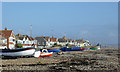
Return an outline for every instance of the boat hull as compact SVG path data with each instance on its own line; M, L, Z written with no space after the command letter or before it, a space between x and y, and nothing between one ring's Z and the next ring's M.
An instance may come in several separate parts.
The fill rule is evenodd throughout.
M100 46L96 46L89 48L92 50L96 50L100 49Z
M85 48L77 47L73 47L69 48L65 47L60 49L63 51L81 51L85 50Z
M40 57L51 57L53 53L54 52L49 52L51 53L44 53L40 54L39 58Z
M2 56L32 56L34 54L35 50L35 48L22 48L24 49L20 48L22 49L18 49L6 50L2 50L0 53Z
M51 49L47 49L49 53L50 52L60 52L60 49L59 48L53 49L55 48Z
M86 49L84 48L80 48L82 49L74 49L70 51L82 51Z

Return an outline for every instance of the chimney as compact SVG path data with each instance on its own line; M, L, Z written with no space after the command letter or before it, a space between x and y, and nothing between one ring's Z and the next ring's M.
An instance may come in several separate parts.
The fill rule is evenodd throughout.
M7 28L4 29L7 30Z
M20 36L19 32L18 35L19 36Z
M7 39L7 49L9 49L9 36Z
M53 35L52 38L54 38Z

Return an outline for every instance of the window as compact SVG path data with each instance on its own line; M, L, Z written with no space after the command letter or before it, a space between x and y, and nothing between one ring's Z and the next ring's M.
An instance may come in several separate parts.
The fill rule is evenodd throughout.
M23 45L25 42L26 41L23 41Z
M15 39L12 40L15 41Z
M37 43L37 41L34 41L34 43Z
M39 41L38 44L39 45L41 45Z
M7 40L5 38L4 42L7 43Z
M13 41L12 37L11 39L10 37L10 41Z
M27 41L27 44L29 44L29 41Z

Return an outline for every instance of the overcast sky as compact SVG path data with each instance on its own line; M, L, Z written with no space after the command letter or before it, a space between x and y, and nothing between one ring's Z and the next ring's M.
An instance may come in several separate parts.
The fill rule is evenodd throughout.
M12 29L14 32L14 34L20 33L21 34L26 34L30 35L30 25L32 25L32 36L34 37L43 35L46 36L54 36L59 38L65 35L66 35L67 38L77 39L82 38L91 42L98 42L106 44L117 44L118 38L118 3L116 2L57 2L59 3L55 2L34 2L26 3L28 2L22 3L13 2L6 3L8 2L4 2L2 5L2 18L3 22L2 24L3 30L6 26L8 29Z

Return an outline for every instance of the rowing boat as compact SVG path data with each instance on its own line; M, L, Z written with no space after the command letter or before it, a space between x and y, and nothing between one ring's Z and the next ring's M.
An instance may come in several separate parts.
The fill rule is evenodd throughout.
M32 56L34 54L35 50L35 48L33 47L29 47L31 48L24 48L10 49L1 49L0 51L0 55L5 56L10 56L14 57L21 56Z

